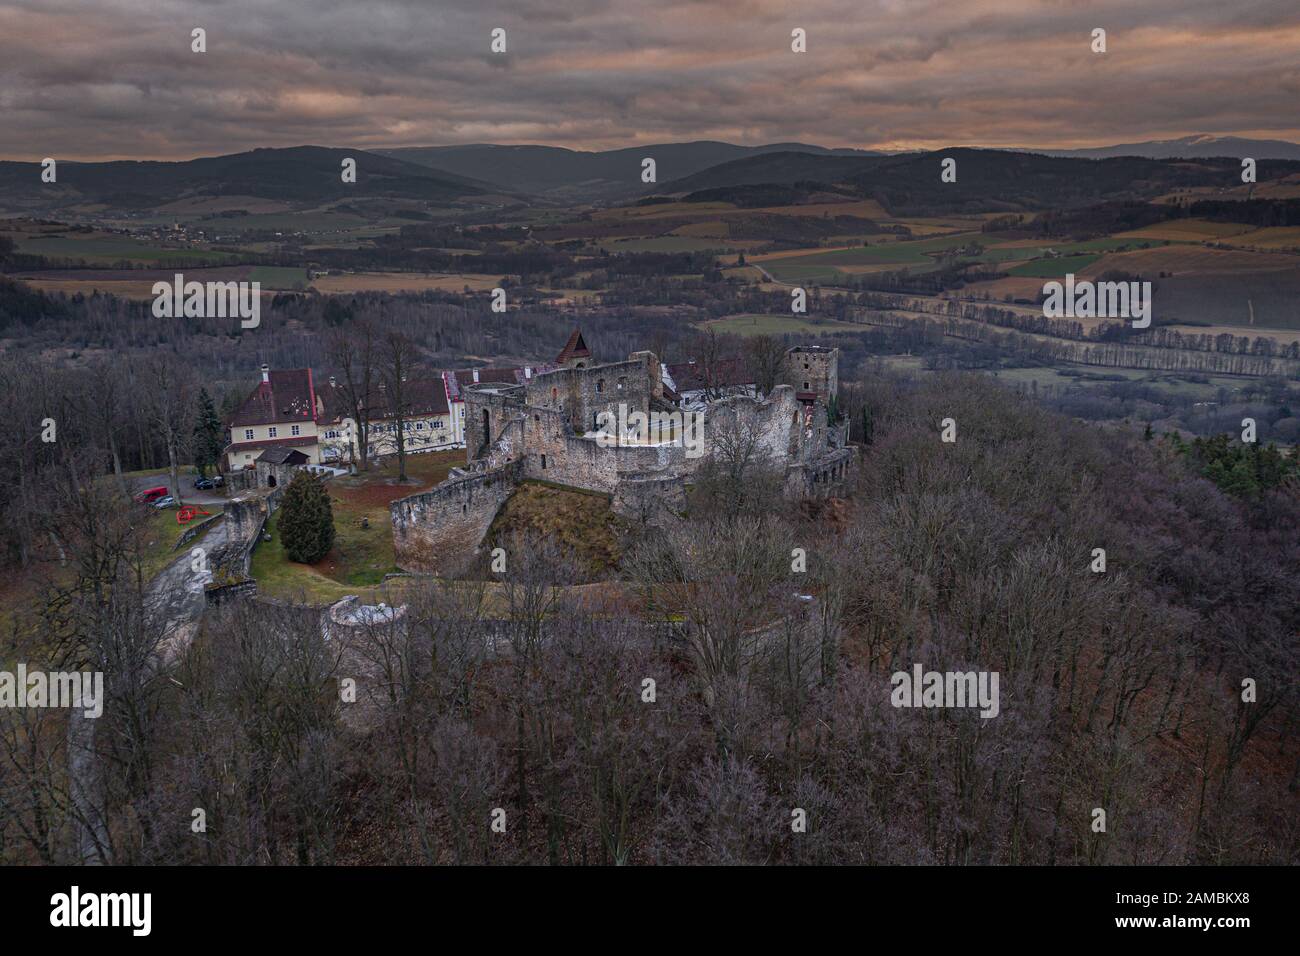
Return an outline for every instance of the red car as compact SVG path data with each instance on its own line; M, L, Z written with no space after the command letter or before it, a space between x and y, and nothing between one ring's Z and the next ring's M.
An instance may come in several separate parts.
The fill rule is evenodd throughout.
M134 501L142 503L150 503L170 493L168 486L159 486L141 492L136 495Z

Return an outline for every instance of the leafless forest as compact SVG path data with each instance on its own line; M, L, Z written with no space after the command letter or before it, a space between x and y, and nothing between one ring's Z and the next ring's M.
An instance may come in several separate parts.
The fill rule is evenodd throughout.
M67 568L9 617L4 653L54 668L103 670L108 697L88 750L65 710L0 711L0 860L6 863L758 863L972 864L1297 863L1297 632L1300 621L1300 503L1287 488L1244 501L1223 494L1164 443L1070 421L971 375L847 382L841 399L849 416L868 410L873 426L850 494L829 504L781 504L753 470L713 474L696 488L688 532L644 535L606 588L575 588L570 558L548 541L514 540L507 572L490 580L416 585L402 626L380 622L325 641L318 610L278 602L235 602L205 616L196 639L171 655L150 604L140 548L112 477L113 442L133 439L86 416L78 433L40 450L10 413L5 486L5 524L24 544L6 556L13 566L39 559ZM999 671L1002 713L991 721L972 711L894 709L888 675L918 663L936 669ZM5 402L41 387L111 417L112 394L64 390L55 376L6 365ZM939 421L959 422L958 442L939 442ZM807 573L791 573L791 550L807 549ZM1090 570L1094 548L1108 553L1106 573ZM357 682L357 703L339 699L344 679ZM807 832L791 832L793 810L807 811ZM1107 832L1092 831L1094 808L1107 810ZM1257 686L1256 702L1242 703L1245 678ZM165 360L134 373L166 376Z

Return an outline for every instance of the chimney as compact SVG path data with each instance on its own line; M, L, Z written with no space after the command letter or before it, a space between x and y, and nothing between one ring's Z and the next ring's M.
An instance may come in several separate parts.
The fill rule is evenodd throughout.
M473 383L479 383L479 370L475 368L472 372Z
M269 384L269 365L265 363L261 365L262 384Z

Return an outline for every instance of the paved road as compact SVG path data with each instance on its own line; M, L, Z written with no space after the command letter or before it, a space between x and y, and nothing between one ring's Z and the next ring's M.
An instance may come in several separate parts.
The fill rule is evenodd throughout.
M198 621L205 607L204 587L213 577L210 564L202 570L194 571L192 549L199 546L209 556L229 541L228 529L224 518L216 521L197 543L182 548L175 559L147 586L146 607L151 615L158 615L164 623L164 639L160 651L164 662L170 662L187 647L197 628Z

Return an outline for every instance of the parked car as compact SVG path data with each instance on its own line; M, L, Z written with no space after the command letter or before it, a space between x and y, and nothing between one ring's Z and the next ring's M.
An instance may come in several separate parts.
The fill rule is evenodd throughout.
M175 504L175 500L173 496L169 495L164 495L163 497L159 498L152 503L154 507L159 509L169 507Z
M138 493L134 498L135 501L141 503L151 503L156 502L161 497L169 495L169 489L165 486L158 486Z
M200 490L207 490L215 488L215 484L212 478L204 477L199 477L194 480L193 485L194 488Z

